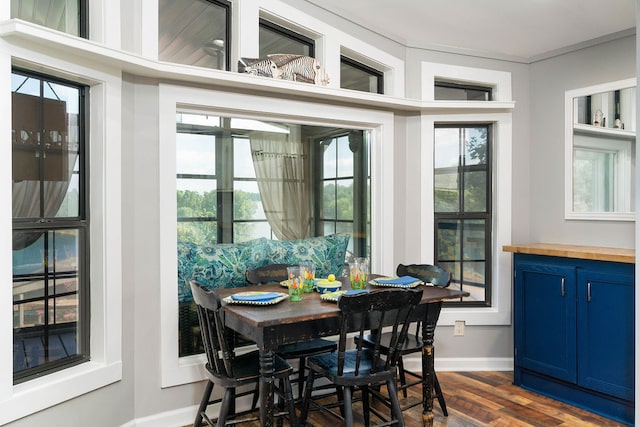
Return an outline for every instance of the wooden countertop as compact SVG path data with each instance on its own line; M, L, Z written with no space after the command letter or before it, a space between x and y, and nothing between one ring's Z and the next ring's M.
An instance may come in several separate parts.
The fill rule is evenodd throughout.
M629 249L589 246L571 245L547 243L536 243L532 244L521 244L507 245L503 246L503 251L516 253L574 258L604 261L608 261L628 263L635 263L635 249Z

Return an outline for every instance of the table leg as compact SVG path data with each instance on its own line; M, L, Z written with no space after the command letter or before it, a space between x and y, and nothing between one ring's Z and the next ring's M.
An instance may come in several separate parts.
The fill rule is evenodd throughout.
M422 415L424 427L432 427L434 418L433 409L433 394L435 378L434 373L434 348L433 344L435 329L438 320L442 305L441 301L426 304L426 312L422 327L423 338L422 361L423 397L423 413Z
M260 349L260 371L261 377L259 387L259 409L261 424L262 427L272 427L274 424L273 413L274 415L274 391L273 387L274 359L274 355L273 351Z

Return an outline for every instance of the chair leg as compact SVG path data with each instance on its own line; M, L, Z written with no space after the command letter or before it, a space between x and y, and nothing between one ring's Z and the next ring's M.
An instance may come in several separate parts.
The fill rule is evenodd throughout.
M304 426L306 422L311 398L311 394L315 377L314 373L310 368L308 371L306 382L305 382L303 403L301 411L300 420L300 425Z
M434 371L434 386L437 398L440 406L443 412L443 416L448 416L448 412L446 406L445 400L437 376Z
M397 425L400 427L404 427L404 422L401 408L399 402L397 394L397 380L390 380L386 382L391 406L391 410L392 416L398 423Z
M341 386L336 386L336 394L338 398L338 402L344 402L344 388ZM344 407L343 403L339 405L340 414L343 418L345 416Z
M369 427L370 425L370 410L369 389L367 385L361 387L362 399L363 412L365 427Z
M221 404L220 409L217 425L219 427L224 427L226 423L229 411L234 399L233 398L234 392L233 388L226 388L223 397Z
M276 407L278 412L282 413L283 411L284 405L283 400L283 396L279 393L275 393L276 397ZM278 386L281 391L286 395L285 380L281 378ZM276 423L277 427L282 427L283 425L283 417L281 416L277 418ZM284 399L286 400L286 396Z
M283 381L283 385L285 394L286 404L288 407L290 427L298 427L295 404L294 402L292 388L289 378L285 378Z
M300 357L299 360L299 364L298 385L298 398L301 399L303 395L303 389L305 376L306 358L307 357Z
M345 425L348 427L353 427L354 423L353 415L352 402L352 387L344 387L343 389L344 401L343 399L344 417Z
M257 382L255 387L253 395L251 409L254 410L257 408L257 404L259 399L259 382Z
M400 380L401 388L403 396L403 398L407 399L406 378L405 372L402 355L398 360L398 368Z
M195 420L193 426L196 427L200 427L202 423L202 412L206 411L211 394L212 393L214 384L210 381L208 381L199 406L197 412Z

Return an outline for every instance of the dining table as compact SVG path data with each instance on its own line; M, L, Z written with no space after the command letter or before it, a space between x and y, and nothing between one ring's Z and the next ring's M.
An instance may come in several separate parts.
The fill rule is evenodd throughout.
M274 400L273 377L275 352L280 345L306 341L316 338L335 336L339 334L340 313L336 302L322 300L318 292L304 293L302 301L289 301L287 288L283 284L275 283L231 288L223 288L215 290L223 301L224 318L225 326L254 341L259 351L261 380L259 386L259 410L261 426L270 427L274 425ZM412 315L412 321L421 321L423 345L422 356L422 417L424 426L432 426L434 417L433 410L434 374L434 334L443 301L468 296L468 292L450 288L427 285L417 286L423 290L422 300ZM230 297L239 292L255 292L280 292L288 296L275 304L242 304ZM349 278L338 277L344 290L350 289ZM372 292L384 288L372 285L370 281L366 288ZM371 280L381 275L371 275Z

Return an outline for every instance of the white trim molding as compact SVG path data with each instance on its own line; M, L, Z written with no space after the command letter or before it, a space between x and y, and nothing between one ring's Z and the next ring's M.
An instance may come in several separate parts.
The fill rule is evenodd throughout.
M510 254L503 252L501 247L511 243L512 127L512 114L510 110L503 112L475 110L476 101L457 101L458 108L438 114L423 113L421 120L421 143L419 156L423 166L420 177L421 199L422 223L419 227L431 236L434 228L433 165L434 130L437 123L491 123L493 128L493 152L492 201L493 205L492 242L492 294L490 307L464 307L443 309L439 319L439 325L453 325L456 320L465 320L467 325L511 325L511 296L512 282ZM495 100L502 103L511 103L511 74L507 72L423 62L423 96L428 102L447 104L451 101L434 101L434 82L437 76L452 81L471 82L492 87ZM425 262L431 262L435 259L433 239L423 238L421 242L421 254Z

